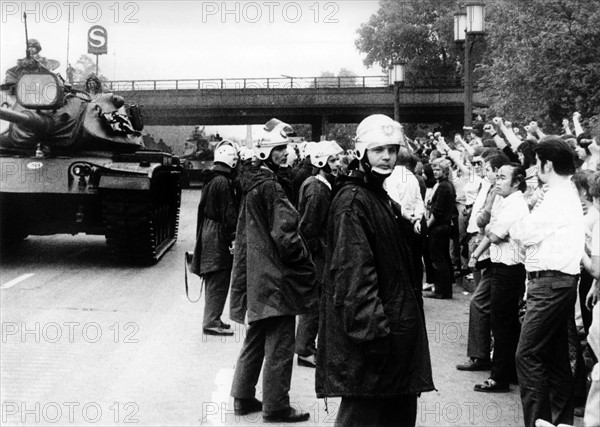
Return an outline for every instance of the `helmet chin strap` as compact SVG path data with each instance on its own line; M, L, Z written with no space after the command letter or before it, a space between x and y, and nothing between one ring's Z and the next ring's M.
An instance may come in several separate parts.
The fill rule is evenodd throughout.
M280 167L273 162L271 157L270 154L268 158L264 160L264 163L272 172L276 173L278 172Z
M361 163L364 169L366 177L368 183L383 187L384 180L391 174L391 171L381 169L376 167L374 169L369 162L365 152L365 156L361 159Z
M382 169L377 167L373 167L375 168L372 168L372 173L375 173L384 176L388 177L387 176L391 175L392 171L388 169Z

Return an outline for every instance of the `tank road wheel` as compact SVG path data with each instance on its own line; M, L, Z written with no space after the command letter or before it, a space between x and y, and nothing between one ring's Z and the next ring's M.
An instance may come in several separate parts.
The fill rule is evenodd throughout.
M3 198L0 201L0 249L7 248L24 240L28 235L22 223L22 215L19 204L17 200L7 200L7 198Z
M106 225L106 241L112 256L117 260L130 264L140 264L147 265L156 263L177 240L177 236L179 216L179 189L176 185L171 191L165 191L149 193L126 190L122 191L112 190L106 192L103 198L103 206Z

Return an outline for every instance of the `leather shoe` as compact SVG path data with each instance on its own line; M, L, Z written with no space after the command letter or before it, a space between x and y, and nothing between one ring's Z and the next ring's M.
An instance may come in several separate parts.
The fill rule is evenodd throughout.
M456 370L467 371L485 371L491 369L491 364L489 360L482 359L478 358L472 358L467 362L456 366Z
M302 422L307 420L311 417L309 413L299 411L291 407L285 409L276 411L264 412L263 415L263 421L269 423L287 423Z
M220 327L224 329L231 329L231 325L223 322L223 321L220 320L219 323L220 321Z
M220 326L216 327L209 327L203 328L203 333L207 335L228 336L233 336L234 332L230 330L224 328Z
M490 378L486 380L481 384L476 384L474 387L474 391L483 392L493 393L497 393L510 392L510 387L507 385L500 384Z
M262 411L262 402L255 398L244 399L240 399L234 398L234 414L237 416L241 416L256 412Z
M298 355L297 363L300 366L315 368L316 368L316 359L315 355L304 356Z

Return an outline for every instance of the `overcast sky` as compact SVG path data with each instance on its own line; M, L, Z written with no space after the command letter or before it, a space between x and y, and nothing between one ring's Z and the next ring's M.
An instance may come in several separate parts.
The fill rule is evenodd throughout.
M355 49L356 31L379 7L376 0L350 1L283 1L101 1L97 2L79 1L34 2L0 1L2 9L0 28L0 70L2 74L24 55L24 27L22 21L23 12L27 11L29 37L38 39L42 45L42 56L59 60L62 66L57 70L64 76L67 56L67 40L70 40L69 61L74 64L81 54L87 54L87 31L95 24L106 28L108 35L108 53L99 57L100 70L108 79L178 79L301 76L317 76L323 71L337 72L344 66L359 75L382 75L378 65L368 70L363 64L364 55ZM69 28L69 10L71 10L71 23Z

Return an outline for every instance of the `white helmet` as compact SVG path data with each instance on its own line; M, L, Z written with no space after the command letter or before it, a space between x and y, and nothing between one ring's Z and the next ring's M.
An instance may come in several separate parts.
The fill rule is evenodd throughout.
M343 152L343 149L338 145L336 141L332 140L330 141L322 141L313 145L308 153L310 155L311 163L314 167L321 168L325 166L330 156L339 154Z
M235 168L239 159L237 146L234 142L227 140L223 140L215 147L214 154L214 163L218 162L223 163L232 168Z
M298 158L298 156L295 145L291 144L287 146L287 158L286 163L288 166L292 166Z
M310 155L312 148L316 143L311 141L310 142L306 142L301 146L300 151L300 156L303 161L307 156L309 156Z
M249 148L242 146L239 151L239 156L242 161L251 160L255 157L253 150Z
M291 126L275 118L268 121L263 128L264 133L261 139L253 143L253 151L260 160L266 160L269 156L273 148L278 146L287 145L289 141L289 137L293 134L293 130Z
M404 141L404 137L401 125L389 117L381 114L374 114L364 119L358 126L355 141L355 147L358 159L363 159L367 149L388 145L400 145Z

